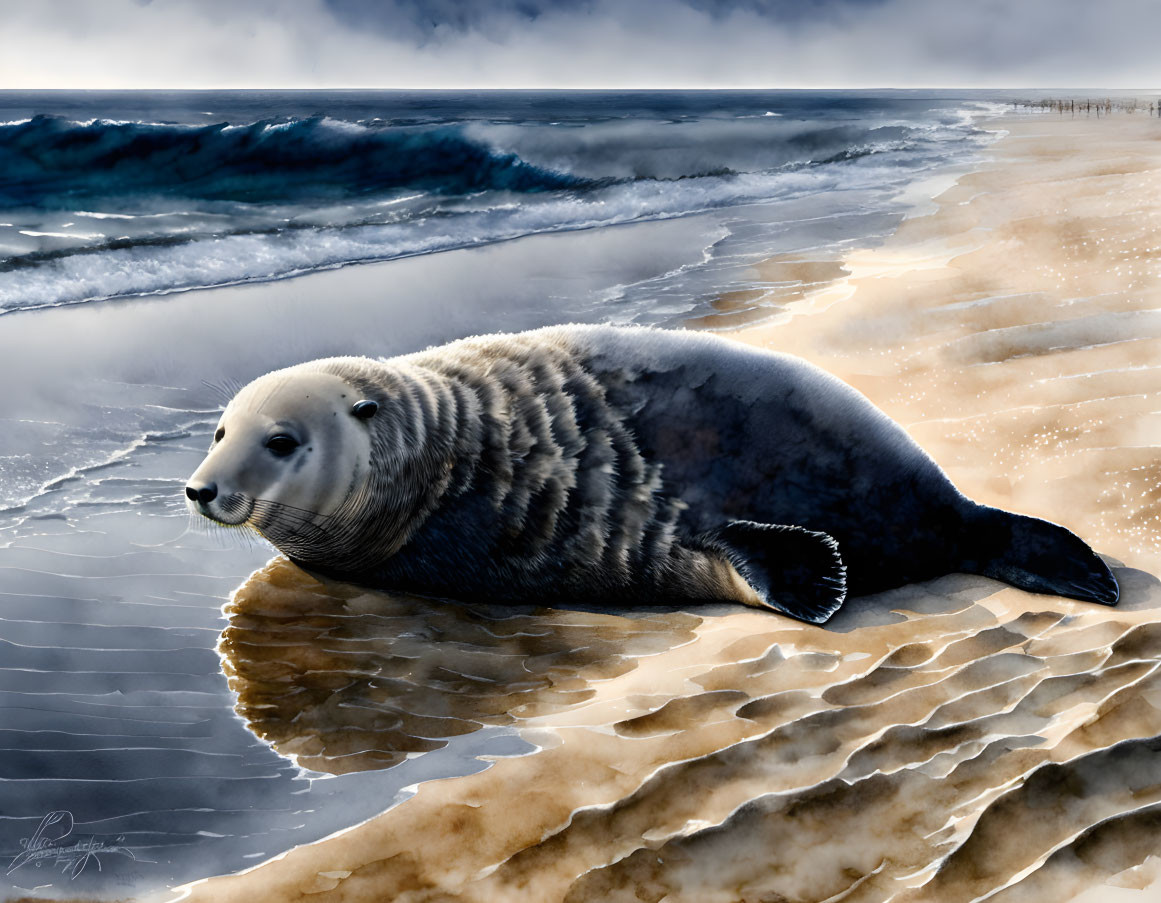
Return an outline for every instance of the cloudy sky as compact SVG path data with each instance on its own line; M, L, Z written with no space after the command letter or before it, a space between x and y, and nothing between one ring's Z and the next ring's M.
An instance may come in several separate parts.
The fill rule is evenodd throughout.
M0 0L0 88L321 87L866 87L956 86L1009 87L1158 87L1161 82L1161 3L1151 0L557 0L45 0Z

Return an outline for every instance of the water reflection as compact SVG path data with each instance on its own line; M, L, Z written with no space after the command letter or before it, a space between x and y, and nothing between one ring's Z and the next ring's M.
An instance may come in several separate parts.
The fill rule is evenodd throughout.
M576 707L595 696L594 683L614 679L636 668L638 660L690 642L702 618L683 612L644 610L620 614L532 607L483 607L370 591L352 585L318 581L280 556L252 575L234 594L225 611L229 621L218 646L224 670L238 699L236 710L255 734L311 770L336 774L391 767L412 754L440 748L451 738L491 725L506 725Z

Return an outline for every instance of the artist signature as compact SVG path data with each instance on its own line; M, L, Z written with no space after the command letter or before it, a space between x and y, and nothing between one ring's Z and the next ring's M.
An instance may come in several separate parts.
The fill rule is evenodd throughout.
M74 879L93 863L100 872L101 868L100 856L110 854L125 856L133 860L137 860L131 850L121 845L124 838L119 836L111 843L90 835L87 839L73 838L74 817L68 810L57 810L44 815L32 837L20 839L22 850L12 861L5 874L10 875L19 868L31 864L39 868L43 865L52 865Z

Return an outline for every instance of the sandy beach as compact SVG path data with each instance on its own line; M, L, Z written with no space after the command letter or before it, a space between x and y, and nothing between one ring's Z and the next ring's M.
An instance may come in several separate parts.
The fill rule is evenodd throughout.
M855 252L840 262L845 271L787 308L793 315L737 334L744 341L805 356L857 387L909 430L967 494L983 502L1054 520L1082 533L1099 551L1156 574L1161 566L1157 447L1161 439L1156 400L1161 384L1158 349L1161 332L1161 189L1158 121L1129 115L1107 120L1047 117L992 123L1011 133L994 147L995 163L962 179L938 198L939 212L906 221L883 248ZM777 261L761 274L763 281L796 280L795 263Z
M312 769L337 773L386 765L487 724L514 725L536 753L496 759L483 773L422 784L411 798L368 822L235 875L200 881L182 891L186 900L443 901L939 901L1143 901L1154 899L1161 865L1161 635L1159 496L1161 292L1161 123L1141 116L1072 119L1046 116L992 122L1007 133L991 148L991 160L938 197L936 212L908 219L885 244L825 260L780 256L757 268L754 292L724 297L694 327L729 330L738 340L802 355L849 381L905 426L966 493L981 501L1065 523L1118 565L1123 601L1116 610L1027 594L984 579L956 575L849 603L821 629L756 611L479 613L316 582L279 561L256 573L233 596L220 652L243 715L256 733Z

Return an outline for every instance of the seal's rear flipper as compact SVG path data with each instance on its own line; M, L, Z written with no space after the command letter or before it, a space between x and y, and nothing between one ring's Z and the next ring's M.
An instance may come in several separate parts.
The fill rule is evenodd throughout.
M699 545L722 555L754 590L765 605L798 619L817 624L825 622L842 604L846 596L845 569L835 539L824 533L812 532L801 527L763 524L745 521L733 521L700 537Z
M1085 542L1066 529L1051 522L981 506L968 520L967 556L962 570L988 576L1032 592L1056 595L1107 605L1117 605L1120 587L1110 569Z

